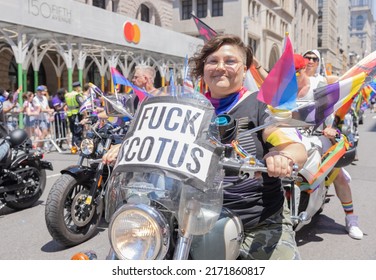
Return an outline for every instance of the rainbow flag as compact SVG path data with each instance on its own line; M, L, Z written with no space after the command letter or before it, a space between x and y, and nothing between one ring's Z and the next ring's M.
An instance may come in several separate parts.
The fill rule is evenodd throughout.
M309 124L315 125L316 128L323 123L328 116L348 102L358 92L365 81L366 73L363 72L353 77L331 84L318 88L314 89L314 100L302 106L300 106L293 110L293 119L301 120Z
M376 50L365 57L352 67L344 74L340 77L340 80L343 80L355 75L365 72L372 77L375 75L373 74L376 70Z
M251 92L255 92L259 90L259 86L256 82L250 70L247 70L245 74L244 86Z
M113 82L115 86L120 84L121 85L126 85L128 81L115 67L110 67L111 77L112 75Z
M333 168L340 158L344 155L346 151L349 147L349 143L346 138L342 138L339 142L329 148L327 152L322 156L322 162L318 168L318 170L312 179L306 184L303 183L300 187L301 191L312 190L317 188L318 184L325 180L328 175L333 169Z
M192 17L195 23L201 38L206 42L217 35L217 32L215 31L198 18L195 15L191 14Z
M140 101L143 101L146 97L153 96L144 90L136 86L123 76L116 68L112 67L110 68L113 81L115 85L119 84L123 85L127 87L131 87L133 91L134 94L136 94Z
M264 80L260 75L258 71L253 64L252 64L249 71L251 72L253 78L254 78L256 85L257 83L258 88L260 88L262 84L264 81Z
M285 109L290 110L296 107L296 101L298 89L293 55L293 48L290 40L288 36L286 36L285 41L285 46L283 54L274 66L262 84L259 92L257 96L258 100L271 106L275 108L281 109Z

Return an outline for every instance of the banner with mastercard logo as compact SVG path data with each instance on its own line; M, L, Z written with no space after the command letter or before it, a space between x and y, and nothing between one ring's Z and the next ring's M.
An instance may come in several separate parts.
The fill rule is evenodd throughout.
M123 28L124 36L127 42L137 44L140 42L140 36L141 38L140 30L139 26L130 22L125 22L123 26Z

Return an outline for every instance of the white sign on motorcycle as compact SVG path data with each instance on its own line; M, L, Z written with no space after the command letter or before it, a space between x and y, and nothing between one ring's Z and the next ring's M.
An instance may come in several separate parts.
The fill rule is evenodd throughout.
M214 151L200 145L198 139L201 126L205 121L205 109L187 104L181 104L165 102L155 102L150 104L143 104L138 113L137 121L134 124L131 132L131 136L126 139L123 145L121 155L118 165L153 166L169 170L175 170L189 177L193 177L203 182L206 181Z

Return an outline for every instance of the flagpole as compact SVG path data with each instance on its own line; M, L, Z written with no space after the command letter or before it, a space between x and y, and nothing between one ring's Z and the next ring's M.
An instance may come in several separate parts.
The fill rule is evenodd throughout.
M92 108L92 112L94 112L95 107L94 106L94 97L93 90L94 89L90 88L90 95Z
M114 89L116 100L119 100L118 97L117 85L114 85Z

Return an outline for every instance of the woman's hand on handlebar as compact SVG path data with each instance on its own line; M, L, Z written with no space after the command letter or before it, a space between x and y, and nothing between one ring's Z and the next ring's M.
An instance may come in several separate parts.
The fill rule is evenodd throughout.
M281 151L271 151L264 156L264 160L265 160L268 172L268 175L272 177L290 177L292 174L293 169L293 165L294 163L292 158L289 154L289 153Z
M329 139L334 140L334 138L338 136L338 130L335 129L331 127L326 127L322 132L324 136L328 138Z
M113 145L103 157L102 160L103 164L105 164L109 165L114 164L117 158L120 148L121 144L116 144L118 145Z

